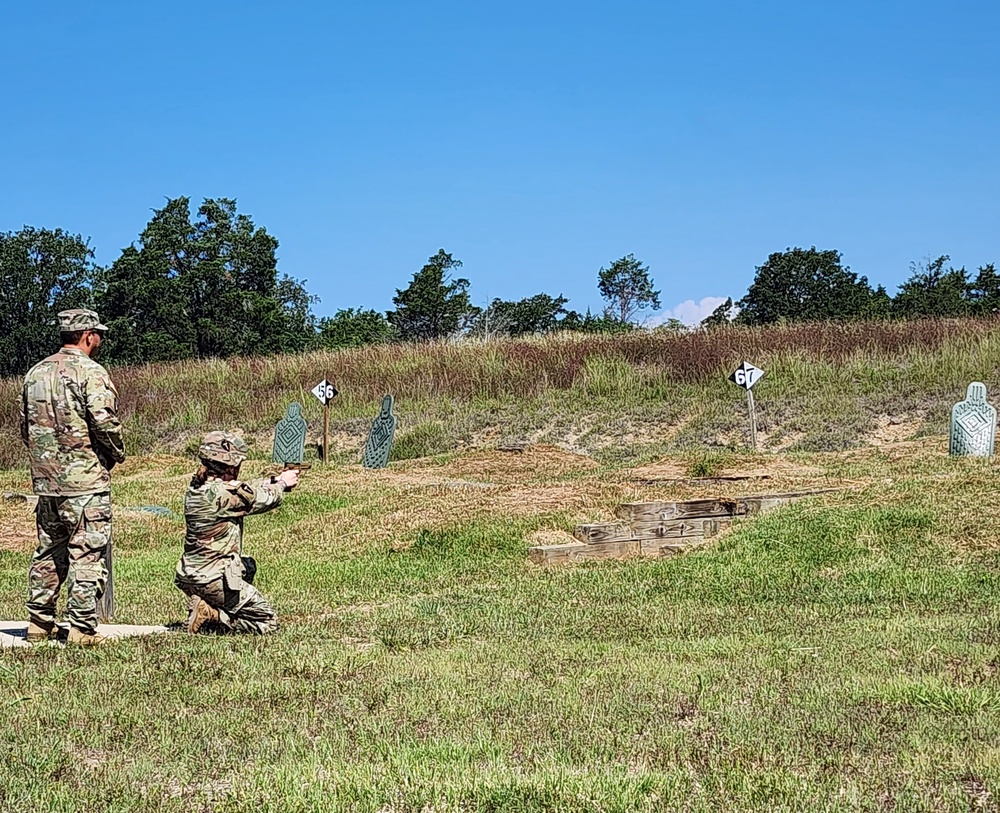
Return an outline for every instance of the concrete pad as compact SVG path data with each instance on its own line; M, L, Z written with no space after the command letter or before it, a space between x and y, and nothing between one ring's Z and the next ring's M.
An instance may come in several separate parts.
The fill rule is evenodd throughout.
M170 631L167 627L158 625L152 626L117 624L99 624L97 628L98 633L109 638L119 638L166 633ZM0 648L27 647L32 645L25 640L27 632L27 621L0 621ZM58 632L57 636L59 640L64 641L69 629L68 622L57 622Z
M19 635L12 635L5 632L0 632L0 649L5 649L19 647L30 647L31 645L24 640L23 633Z
M99 624L97 628L98 633L110 638L119 638L140 636L166 633L170 630L165 626L159 625L145 625L109 624Z
M5 501L26 503L29 507L34 508L38 501L38 497L35 495L25 494L14 492L3 492L2 496Z

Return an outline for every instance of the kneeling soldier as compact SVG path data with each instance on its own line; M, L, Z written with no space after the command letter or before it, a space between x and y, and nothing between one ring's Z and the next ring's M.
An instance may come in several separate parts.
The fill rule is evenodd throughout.
M249 482L239 480L239 468L246 458L248 449L244 441L232 433L217 431L206 435L199 449L201 465L193 477L185 497L186 530L184 552L176 569L174 584L192 600L186 626L189 632L197 632L205 622L214 622L231 632L264 634L276 631L278 626L276 613L268 601L247 579L245 560L241 556L243 521L244 516L270 511L281 503L284 492L298 482L298 471L285 471L273 479Z

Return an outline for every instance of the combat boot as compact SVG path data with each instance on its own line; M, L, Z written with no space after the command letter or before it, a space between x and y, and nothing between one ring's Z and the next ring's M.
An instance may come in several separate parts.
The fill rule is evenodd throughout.
M219 611L200 598L196 600L187 620L187 631L190 633L197 633L204 624L208 622L219 622Z
M34 621L29 620L26 638L27 643L41 643L53 637L56 630L55 624L40 624Z
M86 633L80 630L75 627L71 627L67 639L68 644L88 647L99 646L106 643L111 639L96 633Z

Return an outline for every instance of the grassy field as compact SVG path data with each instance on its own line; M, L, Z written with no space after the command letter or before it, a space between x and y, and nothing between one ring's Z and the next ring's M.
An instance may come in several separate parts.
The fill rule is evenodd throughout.
M5 651L0 660L0 810L7 811L496 811L991 810L1000 791L1000 624L995 463L947 458L943 435L838 452L749 454L720 450L647 457L640 466L606 462L541 445L517 455L482 449L396 463L383 472L365 472L353 464L312 470L278 513L248 520L246 551L260 563L258 582L280 610L282 631L268 639L172 634L120 642L96 652L52 647ZM707 547L676 558L541 568L527 562L527 545L557 537L578 522L606 520L620 501L772 492L822 487L842 489L740 524ZM156 503L177 510L193 461L162 454L133 459L115 476L118 621L147 624L181 622L184 603L169 579L179 551L183 522L136 512L134 506ZM21 618L33 519L22 504L0 504L0 617ZM689 476L747 474L745 482L705 484ZM23 471L0 475L0 489L25 488Z
M184 523L136 510L153 504L179 511L199 435L209 428L239 429L252 442L247 474L263 471L273 425L292 399L305 404L312 456L321 415L308 390L324 376L342 389L332 413L335 466L312 468L278 512L248 520L246 552L260 563L258 583L280 611L282 631L265 639L171 633L90 651L43 647L0 654L0 811L369 811L381 813L468 811L1000 810L1000 607L1000 520L992 513L997 472L994 462L947 458L947 412L973 379L1000 387L1000 325L991 321L802 326L678 336L558 337L535 341L377 348L287 358L186 363L116 371L132 457L115 475L118 622L180 624L185 605L171 581ZM527 547L563 539L575 523L608 520L621 501L753 494L815 488L840 488L746 522L683 557L542 568L528 562ZM0 618L22 618L34 519L22 503L0 502ZM400 423L391 468L368 473L355 462L383 392L395 393ZM0 382L0 491L28 488L16 428L16 380ZM762 452L747 453L745 400L725 376L744 358L768 370L757 388ZM497 442L532 442L524 455L496 451ZM742 481L696 480L719 475L745 475Z

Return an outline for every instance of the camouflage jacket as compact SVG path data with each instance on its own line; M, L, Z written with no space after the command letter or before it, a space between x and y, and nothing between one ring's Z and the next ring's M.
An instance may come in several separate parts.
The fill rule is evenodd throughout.
M35 365L25 377L21 401L21 437L28 451L34 493L41 496L72 496L105 492L110 490L110 469L125 459L121 425L117 415L118 394L106 370L77 348L64 348Z
M227 482L211 476L201 487L190 486L185 496L184 508L186 524L184 551L176 570L177 579L193 583L206 584L222 577L231 588L237 589L243 574L241 555L243 520L245 516L267 512L281 504L285 487L282 482L259 481L249 482L236 480Z

